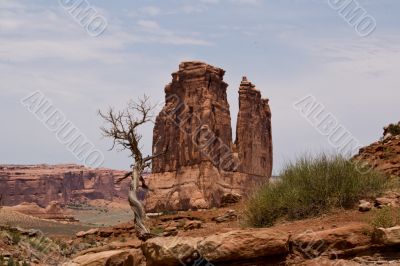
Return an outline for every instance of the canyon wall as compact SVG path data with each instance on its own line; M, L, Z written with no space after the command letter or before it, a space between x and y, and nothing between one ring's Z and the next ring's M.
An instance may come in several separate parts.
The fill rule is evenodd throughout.
M124 175L125 171L121 171L106 169L90 169L83 166L75 165L0 165L0 193L3 205L11 206L26 202L33 202L45 208L51 201L57 201L63 204L70 202L97 199L113 200L117 198L127 199L129 184L128 180L118 185L114 185L114 180Z
M246 194L256 186L267 181L271 177L272 163L271 113L267 99L261 99L261 93L244 77L239 90L240 109L238 118L237 137L234 144L232 137L231 117L227 97L227 85L223 79L225 71L219 68L200 62L185 62L180 64L178 71L172 74L172 82L165 87L165 106L156 119L153 136L153 155L160 155L153 160L152 175L146 178L150 189L145 202L145 206L148 211L177 210L186 210L192 208L207 208L220 205L224 195L231 193Z

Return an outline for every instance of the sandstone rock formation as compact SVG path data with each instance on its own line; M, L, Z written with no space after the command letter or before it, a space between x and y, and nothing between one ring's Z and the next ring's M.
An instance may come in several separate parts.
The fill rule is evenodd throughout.
M178 72L172 74L174 80L165 88L166 102L164 109L157 118L155 125L153 137L153 154L165 153L153 161L152 173L159 173L176 171L183 167L197 165L204 161L211 161L218 169L225 156L230 156L232 152L232 134L230 113L226 90L228 85L223 80L224 70L198 62L187 62L181 64Z
M394 128L393 124L385 128L382 139L366 147L360 149L359 154L354 157L354 161L365 162L369 166L377 170L381 171L389 176L400 177L400 133L395 134L397 131L392 128ZM393 130L389 130L390 127ZM400 131L400 124L399 129Z
M114 250L106 251L95 253L91 253L74 258L73 260L61 265L68 266L94 266L111 265L115 266L119 265L124 266L145 266L146 264L143 257L142 252L138 249L125 249L121 250Z
M113 200L115 198L127 198L129 186L126 182L118 185L114 185L114 180L126 173L126 172L107 169L91 169L76 165L0 165L0 195L2 195L2 204L10 206L17 205L24 202L36 203L45 209L53 200L63 204L73 201L79 201L97 199Z
M255 186L270 179L272 169L271 113L267 99L261 99L261 93L244 77L239 90L240 108L239 112L236 143L232 138L231 117L227 97L227 85L223 80L225 70L200 62L185 62L179 65L179 70L172 74L172 82L165 87L166 98L164 107L156 119L153 137L153 155L160 155L153 160L152 175L147 178L150 191L146 199L146 210L151 211L174 210L186 210L192 208L207 208L220 205L222 196L227 193L245 194Z
M378 243L390 246L400 245L400 226L394 226L396 227L388 228L379 228L375 229L374 236L374 241Z
M241 172L253 175L262 176L271 176L272 172L272 151L271 118L271 113L268 99L262 99L260 91L258 91L252 83L248 81L246 77L243 77L239 91L239 111L237 125L237 131L236 144L240 165L238 171Z
M226 233L212 235L205 237L185 237L155 238L148 241L142 245L142 249L147 261L148 265L180 265L180 261L185 262L190 256L196 252L202 256L206 260L212 263L223 262L234 262L266 257L272 257L278 255L283 256L290 252L288 242L289 236L285 233L269 229L255 230L250 229L248 230L236 230ZM204 264L195 264L199 266Z

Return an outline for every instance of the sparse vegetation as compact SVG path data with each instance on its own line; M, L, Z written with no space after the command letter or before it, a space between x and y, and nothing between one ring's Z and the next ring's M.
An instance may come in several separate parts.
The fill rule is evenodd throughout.
M393 227L397 225L400 225L400 209L388 206L381 209L374 210L373 217L370 222L372 226L376 227L377 228L388 228Z
M400 123L398 124L390 124L387 129L387 133L389 133L393 135L393 136L400 135Z
M314 158L304 156L296 162L287 165L280 176L280 180L275 183L265 185L261 188L248 200L245 213L248 225L257 227L272 226L278 219L285 218L289 220L296 220L319 215L330 211L335 208L352 208L361 198L377 196L386 186L388 179L381 174L372 170L362 174L363 171L358 171L355 165L350 161L340 156L329 156L324 154Z
M164 231L165 230L161 227L155 227L157 228L152 228L151 231L152 234L157 235L161 235Z
M18 245L21 240L21 234L19 232L15 231L10 231L9 234L12 240L12 242L14 245Z
M10 266L14 266L15 265L13 257L10 257L8 260L8 264L6 265Z

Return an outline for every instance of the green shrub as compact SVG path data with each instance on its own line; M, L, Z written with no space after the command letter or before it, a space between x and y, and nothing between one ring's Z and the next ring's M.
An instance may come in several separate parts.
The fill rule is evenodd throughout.
M21 240L21 234L19 232L15 231L10 231L12 232L9 232L11 236L12 242L15 245L19 244L19 243Z
M400 135L400 124L390 124L388 127L387 132L392 134L393 136Z
M245 211L245 215L248 225L257 227L272 226L278 219L283 218L290 220L296 220L316 216L330 211L334 208L352 208L362 198L377 196L385 187L387 180L382 174L374 171L359 171L356 165L341 156L330 156L323 154L314 159L307 156L300 158L297 162L288 164L283 170L278 181L263 186L248 200Z
M400 210L392 207L385 207L381 209L374 210L373 217L370 222L372 226L373 226L377 228L388 228L393 227L397 225L400 225Z
M10 257L7 264L9 266L15 266L14 260L13 257Z
M151 233L155 235L161 235L164 231L165 230L161 227L156 227L151 229Z

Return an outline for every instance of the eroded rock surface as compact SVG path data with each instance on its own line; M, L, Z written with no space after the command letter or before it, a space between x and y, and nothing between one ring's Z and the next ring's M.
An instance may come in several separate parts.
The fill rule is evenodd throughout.
M359 154L354 157L354 160L368 164L368 166L380 171L390 176L395 177L400 177L400 133L396 134L396 130L389 131L390 126L384 128L383 138L379 141L375 142L368 146L364 147L360 149ZM398 126L400 129L400 121ZM393 127L394 124L391 125Z
M199 62L187 62L181 64L178 72L172 74L173 81L165 87L166 101L165 106L157 118L155 125L153 138L153 154L164 153L153 161L152 173L159 173L176 171L183 167L197 165L204 161L210 161L219 168L225 156L232 154L232 134L230 113L226 90L228 85L223 80L224 70ZM229 165L224 165L224 169L229 169Z
M153 212L169 210L178 210L199 209L223 205L222 199L224 194L232 194L244 195L261 183L268 181L271 175L272 163L271 114L267 99L261 99L261 93L244 77L239 90L239 96L240 106L237 130L237 138L234 144L232 138L231 118L227 96L227 85L223 79L225 71L219 68L200 62L185 62L179 65L179 71L172 74L172 82L165 87L166 98L165 105L156 120L153 137L153 155L160 155L153 160L152 176L147 177L150 189L145 205L147 210Z
M11 206L20 204L24 202L35 203L43 207L48 207L53 200L63 204L73 201L89 200L98 199L112 200L116 198L127 198L129 186L127 181L118 185L114 185L114 181L126 172L107 169L90 169L83 166L75 165L0 165L0 195L2 195L2 204Z
M243 77L239 91L239 111L237 123L237 132L236 145L240 164L238 171L241 172L253 175L262 176L271 176L272 172L272 148L271 111L268 103L269 99L262 99L260 91L256 89L255 85L248 81L246 77Z

